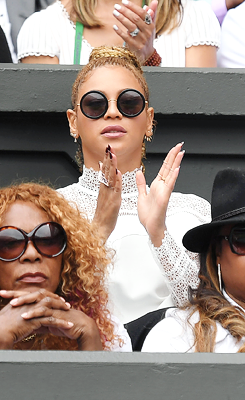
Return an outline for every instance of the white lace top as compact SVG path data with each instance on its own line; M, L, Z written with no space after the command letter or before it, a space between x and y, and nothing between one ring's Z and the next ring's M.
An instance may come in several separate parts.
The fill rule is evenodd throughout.
M188 252L182 245L182 237L186 231L199 224L210 222L210 205L206 200L191 194L173 193L170 198L166 220L167 231L160 247L156 249L150 241L146 230L140 223L137 212L137 206L138 192L135 177L136 171L125 173L122 180L123 185L122 202L116 226L108 240L108 246L116 250L114 267L111 267L109 275L109 289L110 297L115 307L111 311L125 323L137 318L142 315L155 309L174 305L183 305L188 297L188 286L196 287L198 283L198 258L196 254ZM99 188L98 173L91 169L85 169L78 182L58 190L67 200L76 204L80 211L88 215L91 220L95 212Z
M60 64L73 64L75 37L75 26L61 2L58 0L46 9L35 13L28 18L24 23L20 31L18 38L18 60L27 56L57 56ZM220 34L220 28L219 23L209 4L203 1L182 0L184 8L184 14L181 24L170 33L165 33L157 37L154 42L154 46L162 58L162 67L185 67L185 48L204 44L208 45L219 46ZM80 65L87 65L92 46L83 38Z

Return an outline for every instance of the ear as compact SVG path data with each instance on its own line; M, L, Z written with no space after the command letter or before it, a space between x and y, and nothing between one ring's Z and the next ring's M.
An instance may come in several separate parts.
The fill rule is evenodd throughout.
M147 110L147 120L145 136L147 137L151 137L153 134L152 130L153 126L154 113L154 109L151 107L150 106Z
M69 123L70 131L78 138L79 136L77 126L77 115L75 111L71 109L68 109L67 112L67 116Z

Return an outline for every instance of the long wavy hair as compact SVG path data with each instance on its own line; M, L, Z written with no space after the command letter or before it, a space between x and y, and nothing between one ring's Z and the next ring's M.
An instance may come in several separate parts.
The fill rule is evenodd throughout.
M71 303L72 308L80 310L94 319L99 329L102 343L104 349L110 349L113 344L118 340L121 345L121 340L114 333L114 326L111 320L109 311L107 307L108 299L108 295L105 286L105 282L108 264L111 262L111 257L104 245L102 239L97 235L95 227L90 224L86 218L82 216L75 206L71 206L59 193L47 186L31 183L24 183L6 188L0 189L0 225L2 221L5 213L12 204L17 201L31 202L47 214L47 220L56 222L62 225L67 235L67 246L63 254L63 266L61 274L59 286L56 292L60 296L64 297L66 301ZM58 337L51 335L41 335L36 338L33 347L35 349L40 347L41 342L44 343L44 347L50 349L73 350L77 349L77 342L66 338ZM21 341L15 345L15 348L21 348Z
M179 25L182 19L183 13L183 8L181 0L158 0L157 16L156 23L156 36L164 32L169 32ZM73 13L77 21L81 22L85 27L100 27L101 25L100 21L96 18L95 14L95 10L97 5L97 0L72 0L72 5ZM145 0L145 4L148 5L150 4L150 0Z
M95 69L106 66L119 66L125 68L131 72L139 83L143 91L145 99L149 103L149 91L147 83L144 77L140 62L136 56L132 52L125 48L116 46L109 47L107 46L102 46L93 49L89 58L89 62L78 74L72 88L72 93L71 100L74 111L76 111L76 106L79 100L78 95L79 90L82 85L89 77ZM76 160L80 170L82 172L83 161L82 144L80 138L78 140L78 150L76 154ZM145 144L143 140L142 146L141 159L142 159L141 164L144 172L146 171L143 163L143 159L146 158L146 153ZM153 121L153 132L156 125L156 121Z
M231 335L239 342L245 335L245 314L241 308L231 305L223 295L219 287L219 283L216 257L217 247L221 252L221 243L216 232L213 237L207 252L200 255L200 265L199 276L200 282L198 287L196 290L190 289L190 303L193 305L190 308L191 312L187 322L189 322L191 316L197 311L199 312L200 320L192 327L195 339L194 344L196 352L213 352L215 347L217 330L216 322L219 322L224 329L228 330ZM239 352L245 352L245 343L240 347Z

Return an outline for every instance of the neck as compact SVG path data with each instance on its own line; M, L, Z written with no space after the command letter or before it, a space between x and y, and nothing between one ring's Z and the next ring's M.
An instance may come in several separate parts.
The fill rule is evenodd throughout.
M226 292L231 299L235 302L244 310L245 310L245 301L243 299L234 297L234 296L225 289Z

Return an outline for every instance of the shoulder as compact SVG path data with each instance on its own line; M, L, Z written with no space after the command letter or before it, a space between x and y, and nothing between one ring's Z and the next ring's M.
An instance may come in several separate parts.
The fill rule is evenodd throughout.
M211 208L210 203L206 200L196 195L192 194L184 194L176 192L172 192L169 202L167 213L168 216L178 213L184 212L189 214L193 214L199 217L204 222L209 222L211 218Z
M192 349L194 341L193 336L191 325L188 321L189 314L189 310L169 309L166 313L166 317L156 325L153 328L147 336L142 349L143 352L186 352L193 351ZM195 313L191 318L198 321L198 313Z
M193 45L201 45L199 44L213 45L218 47L220 42L220 25L217 18L214 13L210 5L205 1L201 0L197 1L189 0L184 0L183 3L184 12L183 13L183 19L181 24L185 30L186 36L186 47L190 47Z

